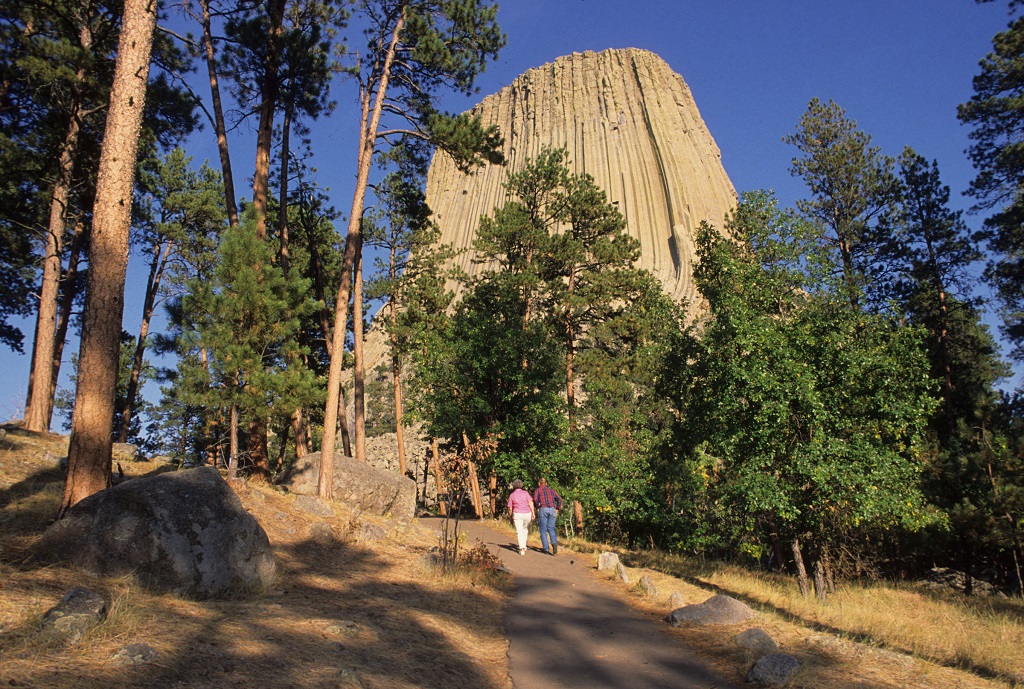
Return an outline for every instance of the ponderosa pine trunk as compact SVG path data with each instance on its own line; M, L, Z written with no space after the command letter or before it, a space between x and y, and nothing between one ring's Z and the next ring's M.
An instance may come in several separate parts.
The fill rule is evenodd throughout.
M393 395L395 410L395 419L397 450L399 465L399 474L406 475L407 465L404 438L404 407L402 389L402 363L401 354L398 350L398 340L395 330L397 326L397 297L393 296L389 301L390 343L391 341ZM395 249L393 245L390 250L389 265L389 276L393 282L397 278L396 269Z
M404 12L394 27L381 69L376 94L372 91L369 83L361 94L361 119L356 180L345 245L345 253L338 292L335 302L335 315L333 333L334 345L329 367L327 395L318 482L318 496L329 501L333 494L333 464L334 446L337 430L337 416L341 382L341 371L351 283L354 266L357 243L361 243L361 224L365 197L380 120L383 109L389 78L400 34L405 24Z
M125 0L111 95L99 166L89 257L89 266L80 347L78 378L68 457L68 468L59 514L63 514L78 502L110 485L113 416L121 330L136 156L145 100L157 6L155 0Z
M288 201L290 150L290 128L295 106L295 98L289 98L286 104L282 126L281 159L281 168L279 190L278 230L279 242L279 263L283 273L287 277L290 267Z
M171 250L174 243L168 240L165 244L156 243L145 292L143 310L124 406L120 413L121 418L119 427L118 442L128 443L130 425L133 415L143 366L149 327L155 307L157 295Z
M59 157L57 176L51 193L48 226L45 237L43 266L31 361L31 368L26 399L24 422L26 430L38 432L47 431L52 418L53 398L50 392L56 337L59 291L63 252L63 240L66 229L66 214L71 191L74 161L77 154L81 128L82 108L78 105L72 112Z
M353 291L353 364L354 430L355 459L366 462L365 445L365 382L363 317L364 319L362 272L362 238L360 234L357 245Z
M210 0L201 0L203 34L202 38L211 91L211 97L214 113L214 124L221 165L226 207L229 221L229 225L233 228L238 225L238 213L235 196L225 121L216 66L216 59L211 26Z
M280 47L284 13L286 4L285 0L270 0L270 22L267 32L267 51L265 61L265 70L262 82L259 124L257 130L257 145L253 186L253 197L252 204L256 214L256 236L262 240L266 238L267 225L266 220L269 192L269 178L272 141L273 123L279 93Z
M447 517L447 500L445 497L445 484L440 459L437 439L431 436L430 449L435 477L435 485L439 510L441 516Z
M237 476L239 444L238 434L239 426L239 417L237 404L232 401L229 417L229 456L227 466L228 481L233 481Z
M62 363L63 352L67 341L67 332L75 299L78 293L76 286L78 269L85 238L84 223L81 217L76 223L69 252L68 267L61 284L61 294L57 320L57 324L51 370L49 397L53 401L56 395ZM46 427L51 426L53 406L51 403L50 408L50 417L46 421Z

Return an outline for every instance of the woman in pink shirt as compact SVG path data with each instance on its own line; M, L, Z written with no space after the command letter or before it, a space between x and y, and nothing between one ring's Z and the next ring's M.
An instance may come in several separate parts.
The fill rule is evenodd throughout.
M535 510L533 498L528 491L524 490L523 480L517 479L512 482L513 490L508 499L508 511L516 529L519 551L519 555L525 555L526 551L528 528L535 515Z

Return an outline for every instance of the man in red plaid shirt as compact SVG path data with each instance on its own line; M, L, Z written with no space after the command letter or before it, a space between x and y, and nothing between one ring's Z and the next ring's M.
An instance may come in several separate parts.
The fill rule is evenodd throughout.
M563 503L562 499L555 490L549 487L545 478L541 478L534 493L533 498L537 508L539 529L544 552L553 555L557 555L557 546L556 523L558 510L562 508Z

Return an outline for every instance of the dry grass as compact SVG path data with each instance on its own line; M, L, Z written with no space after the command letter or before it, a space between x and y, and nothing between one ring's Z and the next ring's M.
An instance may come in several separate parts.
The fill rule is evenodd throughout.
M627 591L632 604L656 618L669 612L668 598L674 590L682 594L686 603L700 603L714 593L725 593L746 602L762 613L749 625L673 629L712 666L738 682L755 660L730 641L735 634L751 626L761 626L779 642L783 651L799 658L802 669L791 686L799 688L832 687L839 689L961 687L965 689L1003 687L1024 681L1024 604L1022 600L937 593L910 587L846 584L825 604L801 597L792 578L752 573L741 568L717 564L708 565L659 552L620 552L621 560L633 569L634 580L647 573L660 593L655 597L646 596L635 586ZM584 552L596 552L596 546L577 541L570 546Z
M67 446L63 437L24 434L9 427L7 438L0 442L0 685L19 687L212 687L376 688L472 686L494 689L508 689L507 644L501 622L508 583L490 573L473 571L442 575L435 571L427 554L437 537L422 527L376 520L388 536L376 542L359 542L358 521L374 521L336 510L336 517L325 519L336 539L326 544L310 536L311 517L293 508L293 498L270 487L243 483L235 488L245 506L264 525L278 559L280 575L276 586L263 596L202 602L140 590L130 579L97 578L60 567L40 567L27 556L30 547L59 505L62 476L54 467ZM109 617L74 645L40 632L42 615L73 585L83 585L104 593L111 602ZM119 648L144 642L159 653L155 662L128 666L112 658ZM123 466L130 476L164 470L168 467L135 462Z

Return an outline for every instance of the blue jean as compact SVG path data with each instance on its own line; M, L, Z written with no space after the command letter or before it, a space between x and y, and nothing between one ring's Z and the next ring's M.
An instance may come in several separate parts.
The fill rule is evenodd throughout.
M549 551L549 538L551 544L557 544L556 525L557 512L555 508L549 507L540 507L538 510L538 523L543 551Z

